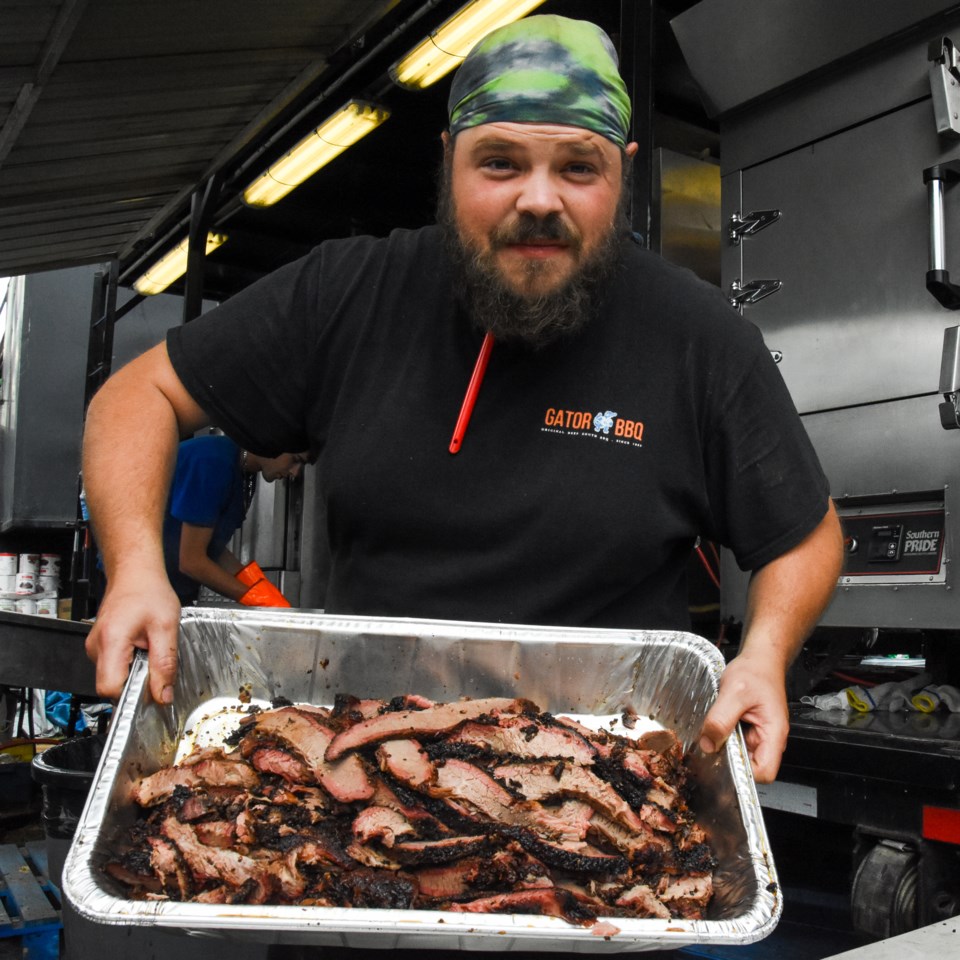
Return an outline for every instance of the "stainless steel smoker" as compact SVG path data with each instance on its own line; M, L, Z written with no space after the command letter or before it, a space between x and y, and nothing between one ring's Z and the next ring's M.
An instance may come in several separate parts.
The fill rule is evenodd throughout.
M836 595L806 653L902 650L918 657L937 682L960 685L960 429L960 186L960 71L955 44L960 44L960 4L934 0L705 0L674 20L673 29L720 132L722 226L721 283L734 306L761 329L824 465L844 527L847 561ZM884 936L960 913L960 715L942 709L931 713L822 711L796 706L780 779L766 794L766 806L850 826L855 830L852 894L853 921L867 932ZM742 621L745 578L728 555L723 561L723 617Z

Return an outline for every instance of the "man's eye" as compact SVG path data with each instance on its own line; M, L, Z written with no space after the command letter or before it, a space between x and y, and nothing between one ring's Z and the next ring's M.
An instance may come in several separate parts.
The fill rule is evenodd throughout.
M567 172L575 176L590 176L596 174L596 170L593 165L585 163L571 163L566 167Z
M513 168L512 162L505 158L499 157L487 158L482 162L481 166L486 169L501 171L502 170L509 170Z

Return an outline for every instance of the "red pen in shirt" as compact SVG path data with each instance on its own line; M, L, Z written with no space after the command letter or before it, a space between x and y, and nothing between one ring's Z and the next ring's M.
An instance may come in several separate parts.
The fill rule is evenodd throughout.
M460 449L483 379L494 341L492 333L486 332L473 370L448 449L451 454L456 454Z

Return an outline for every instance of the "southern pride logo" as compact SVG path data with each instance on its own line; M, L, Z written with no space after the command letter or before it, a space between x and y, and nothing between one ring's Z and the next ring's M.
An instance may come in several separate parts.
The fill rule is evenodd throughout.
M941 532L938 528L930 530L909 530L905 533L904 548L904 554L936 554L939 549Z
M643 422L622 417L615 411L607 409L599 411L581 411L553 408L548 408L545 413L544 424L541 429L545 432L576 436L588 437L597 440L637 446L642 446L644 427Z

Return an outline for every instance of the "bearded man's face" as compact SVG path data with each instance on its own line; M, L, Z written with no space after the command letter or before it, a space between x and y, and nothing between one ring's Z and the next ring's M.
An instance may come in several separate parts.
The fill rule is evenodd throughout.
M597 289L615 268L625 200L623 163L637 148L633 143L623 152L606 138L582 128L553 124L491 123L459 132L455 145L448 143L438 218L444 229L459 269L470 311L477 325L503 340L522 340L538 346L578 329L589 317Z

